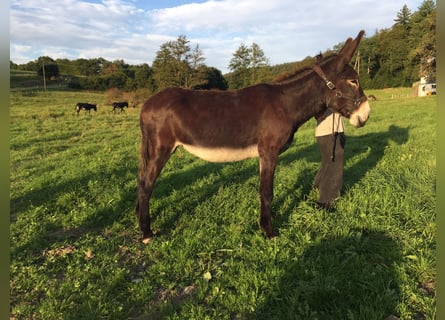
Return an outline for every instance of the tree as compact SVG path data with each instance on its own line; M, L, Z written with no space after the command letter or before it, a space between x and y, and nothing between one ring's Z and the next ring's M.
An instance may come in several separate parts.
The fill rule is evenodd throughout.
M376 31L375 35L362 41L360 47L361 63L362 69L360 75L362 84L367 88L375 88L405 86L410 86L413 82L418 81L419 76L424 76L431 80L435 78L436 62L435 26L436 22L435 16L436 12L434 1L430 0L425 0L418 10L413 13L405 5L398 13L392 28Z
M268 72L261 72L263 71L267 71L268 61L263 51L258 44L254 43L249 47L242 43L235 52L229 64L229 69L233 72L230 76L229 83L229 88L240 88L263 81L269 76Z
M154 76L156 85L158 90L171 86L189 88L203 81L202 76L199 71L200 67L205 59L198 45L192 50L191 50L188 39L184 35L180 35L176 41L170 41L162 44L153 63Z
M430 0L425 0L416 12L412 16L413 29L412 30L411 37L413 45L411 46L412 50L410 56L412 60L418 62L418 72L416 76L425 77L429 80L435 80L436 76L436 54L437 56L436 47L436 7L434 1Z
M265 69L265 67L267 67L269 63L263 51L258 44L254 43L251 44L250 51L251 57L250 61L251 75L251 82L252 84L257 83L263 81L264 77L264 74L261 74L260 71Z
M153 72L152 68L150 68L148 64L144 63L134 68L134 79L136 88L148 88L148 89L152 90L154 89L153 76Z
M50 79L59 75L59 69L57 63L51 58L47 56L42 56L37 59L37 63L38 67L37 74L39 76L45 76L45 78Z
M89 76L96 75L100 74L101 71L103 66L103 62L102 58L96 59L88 59L80 58L75 61L76 68L78 71L79 75Z
M229 86L232 88L241 88L246 86L250 84L250 74L249 69L251 61L250 49L244 44L241 44L238 49L234 52L229 64L229 68L233 73L230 78L230 82Z
M204 65L203 64L200 68L200 72L203 76L203 82L192 87L195 89L201 89L207 90L212 89L227 90L228 86L228 84L226 80L219 69L212 67L208 67Z
M406 29L410 29L411 12L406 4L405 4L401 10L397 13L397 18L393 20L397 23L394 25L399 25Z
M175 69L175 64L174 60L169 43L167 43L162 45L158 51L155 59L153 62L154 78L156 87L160 89L165 88L171 86L179 86L180 83L177 81Z
M203 53L197 44L195 48L191 53L189 62L190 72L187 73L186 82L186 87L193 87L201 83L206 80L206 76L205 69L203 69L205 59Z
M95 62L99 69L101 74L106 75L110 75L115 73L120 72L124 73L128 75L129 71L129 65L126 63L121 59L117 59L112 62L104 61Z
M76 69L74 65L74 62L66 58L60 58L55 60L59 68L59 70L60 74L69 75L73 75L78 74Z
M10 70L19 70L19 68L18 64L14 63L11 59L10 62Z

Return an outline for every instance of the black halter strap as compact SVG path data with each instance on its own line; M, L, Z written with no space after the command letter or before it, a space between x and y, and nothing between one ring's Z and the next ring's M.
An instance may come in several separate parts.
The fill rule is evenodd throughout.
M357 108L362 102L366 100L366 96L363 96L357 99L351 96L343 94L340 90L336 90L335 94L337 98L341 98L349 100L353 102L354 106L354 108ZM312 69L323 79L327 87L331 90L337 89L334 83L328 79L326 75L321 68L317 65L313 65ZM344 106L338 110L340 112L346 106Z
M335 129L335 111L333 111L332 118L332 129L333 145L332 150L331 161L335 162L336 147L338 135L338 133ZM326 75L323 71L318 65L315 65L311 68L325 81L326 86L331 90L337 89L336 88L334 84L334 83L329 80ZM339 98L343 97L350 100L354 101L354 105L358 105L357 106L361 103L361 99L355 99L351 97L346 96L345 97L341 91L337 90L335 95ZM340 124L341 118L339 116L337 126L337 128Z
M336 88L334 84L328 79L326 75L318 65L315 65L312 67L315 72L324 80L327 86L330 90L332 90Z

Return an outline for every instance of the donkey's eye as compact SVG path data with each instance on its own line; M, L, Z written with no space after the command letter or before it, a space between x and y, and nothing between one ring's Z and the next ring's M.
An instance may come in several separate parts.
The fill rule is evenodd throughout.
M355 79L353 80L348 80L348 83L354 86L358 86L359 85L359 81Z

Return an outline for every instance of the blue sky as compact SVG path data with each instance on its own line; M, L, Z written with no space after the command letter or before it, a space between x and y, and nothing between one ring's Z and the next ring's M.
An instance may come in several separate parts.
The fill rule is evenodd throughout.
M423 0L326 0L322 1L280 0L160 0L156 1L122 0L83 1L77 0L10 0L10 59L16 63L25 63L36 59L40 56L69 59L102 57L110 61L121 59L130 64L152 63L161 44L175 39L180 35L185 35L193 47L198 44L203 52L208 66L216 67L225 73L232 55L242 43L249 45L255 42L262 48L271 64L297 61L330 48L349 37L354 37L363 28L368 36L372 36L378 30L391 27L397 14L405 3L413 13L421 4Z

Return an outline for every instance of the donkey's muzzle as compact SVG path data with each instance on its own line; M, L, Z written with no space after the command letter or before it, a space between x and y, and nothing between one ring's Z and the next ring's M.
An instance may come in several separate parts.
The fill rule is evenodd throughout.
M365 124L369 118L370 112L370 108L369 104L367 100L366 100L360 104L358 108L351 113L350 118L350 122L354 127L359 128L365 125Z

